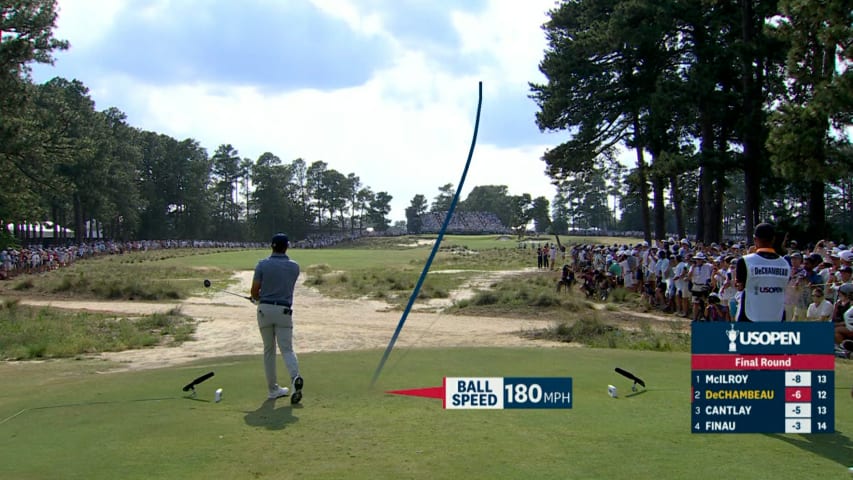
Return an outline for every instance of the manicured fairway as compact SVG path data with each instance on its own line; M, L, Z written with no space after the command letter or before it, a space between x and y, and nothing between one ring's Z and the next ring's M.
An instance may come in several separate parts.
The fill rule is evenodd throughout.
M806 436L737 434L698 435L690 434L689 355L580 348L550 349L488 349L408 350L394 352L375 388L368 386L381 351L306 354L301 356L307 387L303 408L292 408L287 399L265 403L261 358L223 358L191 365L138 372L108 373L105 362L67 361L0 364L0 479L226 478L692 478L844 479L853 463L853 401L848 393L853 380L853 364L839 359L836 370L836 434ZM443 376L571 376L574 380L574 409L555 411L443 411L439 400L388 395L384 390L439 386ZM605 386L612 383L627 393L630 383L612 372L618 365L646 378L648 391L630 398L609 399ZM212 369L217 375L199 387L199 400L183 399L180 387L189 380ZM225 401L213 404L213 391L222 386Z

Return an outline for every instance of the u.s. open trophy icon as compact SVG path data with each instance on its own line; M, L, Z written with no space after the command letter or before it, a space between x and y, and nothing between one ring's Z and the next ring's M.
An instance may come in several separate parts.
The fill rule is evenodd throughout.
M738 332L734 328L733 324L730 329L726 332L729 340L729 352L736 352L737 348L735 341L737 338Z

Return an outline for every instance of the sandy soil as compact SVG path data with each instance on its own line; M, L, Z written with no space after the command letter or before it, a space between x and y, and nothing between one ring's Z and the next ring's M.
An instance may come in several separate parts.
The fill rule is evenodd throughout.
M176 347L163 347L102 354L101 358L123 363L126 369L156 368L211 357L262 353L262 345L256 325L254 305L239 297L211 290L211 294L174 303L50 301L26 299L23 303L34 305L48 305L59 308L115 313L128 315L155 313L177 308L199 321L195 339ZM369 349L385 349L402 315L401 311L390 311L386 303L369 300L342 300L325 297L312 288L304 286L300 280L294 300L295 350L299 353L318 351L335 351ZM549 325L548 321L449 315L434 312L442 306L440 302L410 313L394 348L419 347L507 346L571 347L564 343L521 338L520 332ZM472 289L493 281L498 274L493 273L468 285L453 294L453 298L469 296ZM241 294L249 292L252 271L237 273L238 285L230 289Z

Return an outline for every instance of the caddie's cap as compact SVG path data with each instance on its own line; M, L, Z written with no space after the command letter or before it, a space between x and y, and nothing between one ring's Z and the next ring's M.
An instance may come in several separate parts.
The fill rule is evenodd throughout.
M775 236L775 229L772 224L766 223L761 223L755 227L754 233L754 237L757 239L764 240L770 242L772 242Z
M289 244L289 240L287 235L282 233L277 233L272 237L271 244L274 247L287 247Z

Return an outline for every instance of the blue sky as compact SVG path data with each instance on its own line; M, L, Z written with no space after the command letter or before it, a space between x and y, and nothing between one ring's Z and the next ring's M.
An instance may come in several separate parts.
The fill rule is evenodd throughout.
M321 159L343 174L354 173L375 191L388 191L393 197L391 219L400 220L415 193L434 198L440 185L459 182L473 130L478 80L485 86L478 144L463 192L463 198L475 185L506 184L512 194L554 195L540 158L545 149L565 139L565 134L541 134L533 121L537 106L528 98L528 81L543 82L537 67L546 44L541 27L554 0L505 1L501 0L444 1L388 0L245 0L240 2L213 0L61 0L56 36L72 43L69 51L57 53L55 66L35 66L34 79L43 82L55 76L78 79L88 86L98 109L115 107L125 112L131 125L181 138L193 137L212 153L219 144L230 143L245 157L255 159L268 150L286 161L302 156L308 163Z

